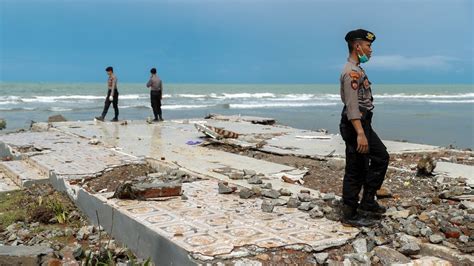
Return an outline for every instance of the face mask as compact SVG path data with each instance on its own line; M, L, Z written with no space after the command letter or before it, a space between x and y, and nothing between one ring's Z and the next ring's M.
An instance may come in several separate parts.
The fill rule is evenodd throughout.
M368 59L367 55L363 54L362 56L358 54L359 62L361 63L365 63L369 61L369 57Z

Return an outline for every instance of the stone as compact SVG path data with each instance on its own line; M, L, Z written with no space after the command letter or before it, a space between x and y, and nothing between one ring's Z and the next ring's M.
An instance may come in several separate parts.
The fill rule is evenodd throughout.
M181 200L188 200L189 198L184 194L181 195Z
M52 115L54 116L49 116L47 121L48 123L59 122L66 122L67 120L64 116L60 115Z
M420 229L420 234L425 237L428 237L432 235L433 234L432 229L428 227L423 227L425 228Z
M427 222L430 218L428 214L426 212L422 212L419 216L418 214L418 219L423 222Z
M312 209L313 208L313 204L310 202L302 202L298 207L299 210L308 211Z
M48 258L52 258L54 250L50 248L45 246L6 246L0 245L0 265L40 265L47 262Z
M461 234L461 231L457 228L449 226L447 227L441 227L441 230L444 234L446 238L459 238Z
M228 186L228 183L226 182L218 182L218 193L221 194L229 194L234 192L236 190L232 187Z
M460 206L461 209L474 210L474 202L472 201L461 201Z
M438 244L442 242L444 239L444 237L442 235L438 234L434 234L430 236L429 237L429 241L434 244Z
M4 119L0 119L0 130L2 130L6 128L6 121Z
M91 233L88 228L87 226L82 226L79 230L76 235L77 240L84 240L88 238L89 234L91 234Z
M299 200L302 202L307 202L311 201L312 198L309 193L300 193L297 195Z
M279 191L282 197L283 196L291 196L292 194L293 193L289 190L285 188L281 188Z
M439 245L432 244L428 243L423 243L419 245L421 248L420 255L427 256L434 256L442 259L447 260L453 264L451 265L474 265L474 256L470 255L465 255L454 249Z
M344 266L346 261L347 260L349 260L349 265L358 265L362 266L363 265L370 266L371 264L370 258L365 254L361 253L355 253L351 254L345 254L344 257L346 260L344 260Z
M386 237L382 236L375 236L377 237L373 237L373 239L375 243L377 246L381 246L386 244L390 242Z
M239 197L243 199L247 199L253 196L254 195L255 195L254 191L250 189L246 188L242 188L239 193Z
M72 253L75 259L78 260L82 257L83 251L82 246L80 244L76 243L72 246Z
M324 217L324 213L322 212L318 206L316 206L310 210L309 213L310 218L315 219Z
M272 184L270 183L265 183L262 187L261 185L262 189L272 189Z
M469 237L465 235L461 235L459 238L459 241L463 243L468 243L469 241Z
M415 225L417 224L411 223L406 227L406 233L407 233L412 236L419 236L420 234L420 229Z
M389 188L383 187L382 187L378 190L377 190L376 194L377 198L388 198L392 197L392 193Z
M394 219L404 218L404 219L408 217L410 213L410 211L408 210L399 210L401 211L388 212L387 210L386 216L392 217Z
M409 242L402 245L399 250L402 254L409 256L418 254L420 251L420 247L417 243L413 242Z
M331 201L335 199L335 195L332 191L331 193L325 193L323 197L321 198L325 201Z
M252 186L252 191L253 191L255 195L260 196L262 191L262 188L258 186Z
M329 253L323 252L321 253L314 253L313 256L316 260L317 263L320 264L324 264L327 260L329 256Z
M243 172L232 172L229 176L229 178L233 180L237 180L244 179L244 175Z
M384 246L374 247L374 254L380 259L380 263L383 265L388 265L405 263L409 263L410 259L406 257L406 256L399 252L394 249Z
M436 166L436 161L432 156L425 154L418 162L416 167L417 169L417 174L422 176L431 175Z
M274 199L276 199L280 197L280 193L277 191L273 189L269 189L271 190L263 190L262 192L262 196Z
M254 170L248 169L244 169L243 171L245 176L247 176L251 177L257 175L256 171Z
M302 203L295 197L290 197L287 203L287 207L290 208L296 208Z
M265 212L269 213L273 212L274 206L274 205L273 201L269 200L263 200L261 207L262 211Z
M368 252L367 245L367 240L364 238L358 238L352 242L352 246L355 252L358 253L364 253Z

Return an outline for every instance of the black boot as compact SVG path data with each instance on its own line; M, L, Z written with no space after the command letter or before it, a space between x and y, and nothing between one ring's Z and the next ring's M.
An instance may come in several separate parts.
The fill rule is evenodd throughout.
M343 214L341 221L343 224L347 224L356 227L371 227L375 225L376 225L376 221L360 216L357 212L357 208L352 207L344 204L342 208Z
M104 117L103 116L99 116L94 118L97 120L103 122L104 121Z
M375 199L375 195L376 193L368 191L366 193L364 190L363 197L359 206L359 210L363 212L366 212L375 214L380 215L385 213L387 209L383 206L379 205Z

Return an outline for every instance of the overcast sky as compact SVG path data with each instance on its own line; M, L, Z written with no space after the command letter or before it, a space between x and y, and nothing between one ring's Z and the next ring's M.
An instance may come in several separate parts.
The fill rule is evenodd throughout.
M121 82L142 82L147 79L150 67L156 66L160 75L166 82L181 83L337 83L341 69L347 58L347 47L343 36L351 29L364 28L374 32L377 38L373 45L373 58L364 66L373 83L473 83L473 4L472 0L393 1L385 0L317 1L269 1L209 1L205 0L143 1L106 0L98 1L36 0L0 0L0 81L103 82L107 65L113 65Z

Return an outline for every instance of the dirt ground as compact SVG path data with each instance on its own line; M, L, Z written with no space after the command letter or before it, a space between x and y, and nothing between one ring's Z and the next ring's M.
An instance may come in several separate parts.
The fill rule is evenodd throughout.
M114 192L118 186L122 183L126 181L133 180L138 177L142 177L148 175L146 174L157 172L148 164L133 164L129 165L126 165L114 168L111 170L106 172L99 177L101 178L94 178L87 181L85 183L83 186L87 191L94 193L101 191L102 192Z
M77 262L81 265L115 265L119 262L140 262L131 251L115 242L107 233L96 226L91 226L83 215L66 194L56 191L49 185L34 185L26 189L0 193L0 245L23 245L27 246L46 245L55 251L48 265L64 265L64 263ZM142 265L142 263L136 263L133 265Z

